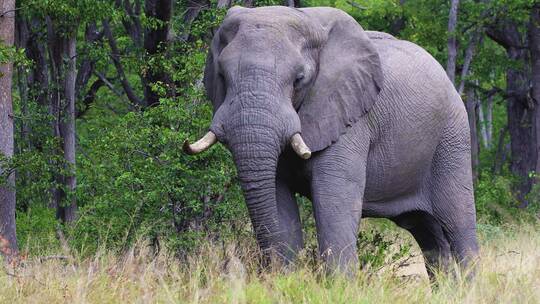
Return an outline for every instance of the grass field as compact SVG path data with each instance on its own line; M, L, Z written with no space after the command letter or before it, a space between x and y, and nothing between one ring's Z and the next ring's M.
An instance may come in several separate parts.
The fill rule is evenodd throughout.
M255 261L251 240L239 241L216 245L204 245L200 251L184 260L180 260L165 252L152 256L143 244L120 256L105 252L101 252L90 258L47 259L29 258L14 269L7 269L0 274L0 302L5 303L393 303L540 303L540 230L538 226L525 225L503 229L492 227L480 227L481 246L481 260L478 265L476 278L470 283L458 278L438 277L436 285L429 284L421 259L415 246L411 251L412 258L405 257L398 261L376 269L367 267L353 279L330 278L323 275L319 264L304 256L294 270L270 270L261 273Z

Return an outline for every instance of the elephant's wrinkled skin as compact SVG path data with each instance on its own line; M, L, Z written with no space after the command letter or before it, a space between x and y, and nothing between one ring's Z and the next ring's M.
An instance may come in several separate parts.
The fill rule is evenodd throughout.
M452 256L465 265L478 255L471 169L469 129L464 105L442 68L426 51L414 44L383 33L364 31L347 13L331 8L294 9L283 7L245 8L235 7L230 9L224 21L216 33L208 56L204 82L215 111L209 134L194 146L185 145L186 152L196 153L204 150L217 140L226 145L232 152L257 239L261 249L280 255L287 262L303 247L301 223L294 194L299 193L311 199L314 206L320 252L331 269L348 271L357 265L356 242L360 217L385 217L410 231L423 250L427 263L436 266L447 263ZM300 134L311 151L310 159L305 160L294 153L289 142L294 134ZM301 153L305 159L310 156L307 150Z

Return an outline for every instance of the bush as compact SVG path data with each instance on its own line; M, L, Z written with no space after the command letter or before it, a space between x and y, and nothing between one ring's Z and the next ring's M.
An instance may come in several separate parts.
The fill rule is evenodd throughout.
M79 160L79 175L78 200L80 205L81 217L71 231L76 247L95 250L99 244L106 243L108 248L123 248L139 237L147 237L155 242L161 240L170 241L186 251L196 243L197 235L201 232L209 233L215 230L222 230L225 223L247 217L240 191L235 182L236 172L227 151L219 144L203 155L190 157L184 154L181 147L184 139L191 135L200 135L210 122L206 119L192 119L192 117L211 117L209 106L198 104L191 108L185 99L174 100L164 100L161 105L143 112L131 112L122 117L106 131L95 137L80 142L83 147L91 147L86 155Z
M55 218L55 210L53 209L41 206L33 206L25 212L18 212L16 220L17 228L17 235L19 246L29 253L38 253L42 254L59 252L60 244L56 234L56 230L58 227L58 223Z
M518 208L520 204L515 194L512 189L516 182L516 178L503 175L499 176L484 172L479 180L475 188L475 192L476 208L479 222L492 225L515 224L522 222L533 222L537 220L536 215L538 211L538 203L540 195L538 185L533 186L533 191L526 197L530 202L531 208L522 209Z
M510 209L517 206L517 201L512 192L512 180L504 176L496 176L485 174L483 174L481 179L479 179L475 189L475 194L476 206L478 217L485 221L499 223L510 219L508 213Z

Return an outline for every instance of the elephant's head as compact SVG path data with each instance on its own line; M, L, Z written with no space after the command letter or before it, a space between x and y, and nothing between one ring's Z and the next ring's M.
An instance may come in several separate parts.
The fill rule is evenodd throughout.
M279 242L280 230L276 203L276 169L279 154L290 145L304 159L310 158L311 152L323 150L338 139L345 131L372 107L382 84L382 72L378 55L363 29L348 15L340 10L328 8L296 9L281 7L267 7L251 9L233 7L228 12L222 24L215 34L207 60L204 78L206 91L214 106L214 116L208 133L199 141L191 145L186 142L183 149L190 154L204 151L217 141L224 143L232 152L257 238L261 248L266 249Z

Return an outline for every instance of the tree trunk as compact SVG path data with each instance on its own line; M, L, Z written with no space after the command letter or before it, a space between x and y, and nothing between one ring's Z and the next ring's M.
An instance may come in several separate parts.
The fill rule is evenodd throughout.
M535 171L538 157L537 152L537 133L534 126L536 122L535 116L537 109L532 99L529 95L529 74L530 68L529 63L529 51L526 47L526 39L520 30L516 21L510 20L501 20L495 24L487 28L487 35L496 42L505 48L509 59L517 63L508 68L506 74L506 89L508 129L510 135L511 169L512 173L520 178L520 181L515 189L522 208L529 206L525 196L530 192L533 180L529 174Z
M15 173L4 172L5 168L0 167L0 175L8 174L7 180L0 180L0 253L9 260L18 253L16 234L15 209L16 198L15 185ZM14 130L12 106L12 86L13 62L0 63L0 153L2 157L12 158L14 151ZM14 41L15 23L15 0L0 0L0 39L3 45L9 47L13 45Z
M76 183L75 168L76 162L75 119L75 106L76 94L75 90L77 74L76 65L76 34L74 34L66 40L65 49L66 57L68 61L64 85L64 91L65 101L63 107L63 114L59 126L63 144L63 153L65 163L64 170L65 171L62 175L63 185L67 191L63 196L63 202L57 210L57 217L64 222L73 222L76 218L77 207L74 192L76 188Z
M59 33L55 28L54 22L49 18L47 18L49 48L51 60L51 78L55 84L51 99L50 111L54 118L53 127L55 136L60 139L61 145L57 152L63 156L63 162L57 166L57 171L55 174L55 184L52 190L52 200L50 206L56 208L57 218L64 222L68 223L75 220L77 207L73 193L76 187L75 168L75 106L76 94L75 90L77 74L76 67L76 31L69 33Z
M531 81L532 86L531 95L535 108L534 106L533 123L533 128L534 136L536 140L534 150L536 154L536 161L534 165L534 169L537 175L540 174L540 159L539 155L540 143L540 69L540 5L536 5L531 12L531 17L529 27L529 44L531 59L532 70ZM538 179L538 175L535 181L535 183Z
M18 78L17 76L20 101L20 109L22 117L28 117L28 103L29 99L28 96L29 86L27 77L25 77L25 68L21 65L17 70ZM22 49L27 49L27 46L29 38L29 29L26 20L17 14L15 22L16 26L15 41L17 48ZM20 140L16 144L16 153L21 153L26 149L30 149L31 147L30 135L31 133L27 118L20 121Z
M481 103L479 104L478 113L480 129L480 133L482 136L482 140L484 148L491 148L493 145L493 102L494 94L488 94L486 101L485 108Z
M159 25L146 31L144 39L144 48L148 56L162 55L166 55L167 49L169 42L169 35L170 25L173 9L173 0L146 0L145 5L145 13L147 17L155 18L160 21ZM174 96L174 86L173 82L167 73L161 69L157 70L151 67L147 73L143 75L144 91L146 106L153 106L159 104L160 95L151 88L154 84L159 83L165 87L168 96Z
M468 116L470 132L471 142L471 163L473 175L473 181L476 182L478 178L479 156L479 146L477 124L478 113L477 110L479 105L475 95L474 89L468 89L466 100L466 108Z
M446 70L448 76L452 83L455 83L456 64L457 58L457 42L456 35L457 19L459 3L459 0L451 0L451 5L449 13L448 28L448 56Z
M488 134L486 126L486 116L485 112L481 103L479 103L478 108L478 120L480 128L480 132L482 139L483 146L484 148L488 148L489 147L489 143Z
M509 96L507 103L508 127L510 136L511 156L511 171L522 179L517 188L518 199L521 203L520 207L526 207L528 203L525 198L532 186L532 180L529 175L534 169L534 165L536 162L536 146L532 124L535 110L529 103L527 96L528 86L528 81L527 72L522 68L511 67L507 72L507 91ZM527 54L525 50L515 48L511 47L508 51L509 57L514 60L527 64Z
M493 101L494 95L492 95L487 98L486 115L486 121L487 137L488 143L487 147L490 148L492 147L493 139Z
M506 160L507 152L509 148L507 144L505 144L505 137L508 130L507 126L502 128L500 129L499 134L497 148L493 165L493 169L492 170L494 174L498 175L501 173L503 165L504 164Z
M462 67L461 76L461 80L459 85L457 89L460 96L464 93L466 79L469 74L470 68L475 51L476 47L481 41L481 30L476 30L472 35L466 50L465 53L464 62Z
M290 7L297 7L295 8L301 7L301 5L300 0L285 0L283 5Z
M43 38L40 32L45 25L43 21L36 18L27 21L29 36L25 50L26 57L34 62L27 77L30 92L35 91L28 97L35 99L39 105L46 106L48 102L48 91L50 82L49 77L49 69L47 59L47 51L46 44L42 42Z

